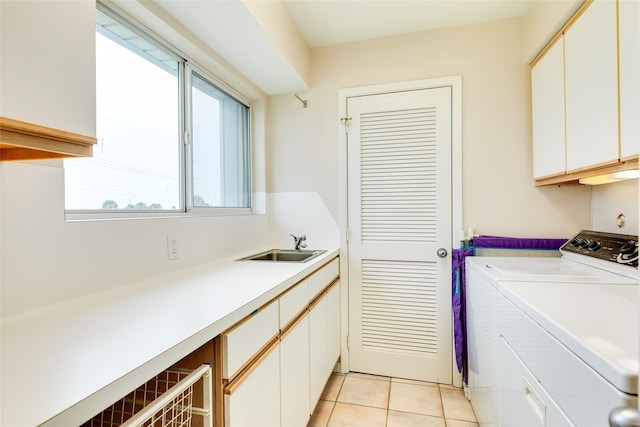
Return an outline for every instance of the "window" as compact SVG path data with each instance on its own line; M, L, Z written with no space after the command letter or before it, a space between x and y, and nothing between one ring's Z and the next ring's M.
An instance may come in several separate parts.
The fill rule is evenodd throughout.
M250 206L250 198L248 177L250 176L249 165L248 139L249 119L248 108L217 88L198 74L192 72L192 87L191 94L192 116L193 194L192 207L211 206L244 207Z
M250 207L251 170L249 132L250 126L249 107L219 87L202 70L154 38L137 29L131 23L98 3L96 34L96 56L97 144L92 158L65 159L65 207L68 212L150 213L161 212L209 211L239 209L246 212Z

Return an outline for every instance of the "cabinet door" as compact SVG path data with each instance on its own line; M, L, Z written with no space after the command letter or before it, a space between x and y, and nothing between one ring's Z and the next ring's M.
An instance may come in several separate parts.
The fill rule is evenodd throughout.
M328 367L328 350L327 346L328 338L328 302L326 295L312 307L309 314L309 349L310 371L310 408L312 411L318 401L329 376L332 367Z
M620 104L620 131L621 155L623 159L638 155L640 148L640 40L640 5L639 1L624 0L619 2L619 28Z
M0 109L4 117L89 136L96 136L96 96L95 63L96 6L94 1L50 1L40 2L24 1L6 2L0 3L0 27L2 31L2 46L0 50L2 69L0 76Z
M561 37L531 71L532 99L533 153L533 165L534 179L564 173L566 169L565 145L564 62L563 40Z
M340 323L341 316L340 299L340 281L327 293L327 329L328 327L327 335L328 341L327 348L328 366L331 371L341 354L341 345L340 336L341 338Z
M225 427L254 427L258 426L273 427L280 426L280 378L279 345L275 344L263 359L259 361L253 369L245 375L236 379L237 385L231 384L229 393L225 395Z
M595 0L565 33L566 117L567 170L571 171L600 164L615 162L619 157L618 129L617 44L616 13L616 2L607 0Z
M281 389L281 426L286 427L293 427L304 426L308 423L310 416L309 384L310 380L309 355L309 318L308 314L300 319L298 323L282 338L280 345Z

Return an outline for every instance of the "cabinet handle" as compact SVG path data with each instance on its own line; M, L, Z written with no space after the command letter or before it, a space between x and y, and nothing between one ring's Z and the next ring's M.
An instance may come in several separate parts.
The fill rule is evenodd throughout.
M539 395L531 385L526 378L523 378L524 384L524 392L526 400L540 419L542 423L541 425L545 425L545 403Z

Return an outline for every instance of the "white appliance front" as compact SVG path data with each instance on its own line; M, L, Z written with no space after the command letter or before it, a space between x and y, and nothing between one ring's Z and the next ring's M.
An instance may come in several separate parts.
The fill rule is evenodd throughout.
M497 300L498 326L499 336L531 372L536 382L576 427L606 426L609 412L618 406L637 406L638 354L638 286L564 283L540 283L533 286L527 282L500 282ZM505 419L517 419L508 405L504 405L502 413ZM501 398L505 395L504 385L513 379L500 377ZM527 391L523 387L521 391L523 399ZM502 423L503 427L519 425Z
M527 331L513 331L503 311L507 298L516 300L520 312L527 305L529 296L546 304L538 310L527 308L525 318L536 312L534 324L543 331L550 327L559 338L551 338L557 342L567 339L569 347L560 345L573 356L564 360L568 364L580 361L597 381L604 381L605 387L591 389L612 391L608 398L599 399L600 413L611 410L616 405L634 405L637 401L637 356L638 334L637 307L629 307L625 302L637 303L631 295L638 292L638 270L631 265L613 265L626 242L636 249L624 255L625 264L631 255L637 257L637 240L614 242L619 236L592 232L582 232L565 244L562 258L500 257L471 257L466 259L467 271L466 301L467 311L467 337L469 366L468 385L469 396L480 425L487 426L511 425L504 411L514 410L503 403L506 379L501 382L500 373L502 369L499 342L500 336L523 337L527 349L537 348L527 341ZM553 401L556 388L552 387L552 394L541 393L548 398L545 404L552 419L562 419L564 409ZM586 403L584 389L571 386L573 380L567 380L568 387L562 392L571 396L583 407ZM569 367L551 362L555 370L554 378L561 382ZM597 237L603 242L602 251L586 247L587 242L593 247ZM538 359L544 359L546 349L538 349ZM530 403L535 401L531 392L524 397ZM592 253L597 251L599 259L591 260ZM594 423L576 423L588 427ZM553 290L564 293L560 298ZM564 397L559 400L564 404L568 401ZM570 404L568 410L576 417ZM533 390L523 386L521 391ZM505 338L504 346L511 343ZM581 356L576 356L572 351L577 351ZM599 408L595 403L590 409ZM550 324L560 325L554 329ZM590 319L586 323L579 319ZM534 357L526 352L526 357ZM589 363L581 362L585 358Z
M602 284L636 285L638 280L563 258L501 257L470 257L466 259L467 271L467 282L466 289L468 365L468 394L481 427L501 426L500 417L499 362L497 304L497 289L500 283L522 282L532 289L546 285L545 289L560 283L572 284L577 293L581 286L589 283ZM564 309L570 315L573 304L568 304Z

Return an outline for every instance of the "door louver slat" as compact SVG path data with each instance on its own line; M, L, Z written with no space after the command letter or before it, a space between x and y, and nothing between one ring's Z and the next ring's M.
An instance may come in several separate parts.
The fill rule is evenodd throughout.
M362 347L367 350L376 350L423 356L427 355L432 356L437 354L437 314L436 299L437 270L435 264L428 262L367 260L362 259L362 285L361 289L362 311Z
M436 218L436 175L437 171L436 156L436 111L434 107L386 112L365 113L361 115L360 149L361 155L361 237L362 243L381 242L417 242L430 243L435 242L437 225Z

